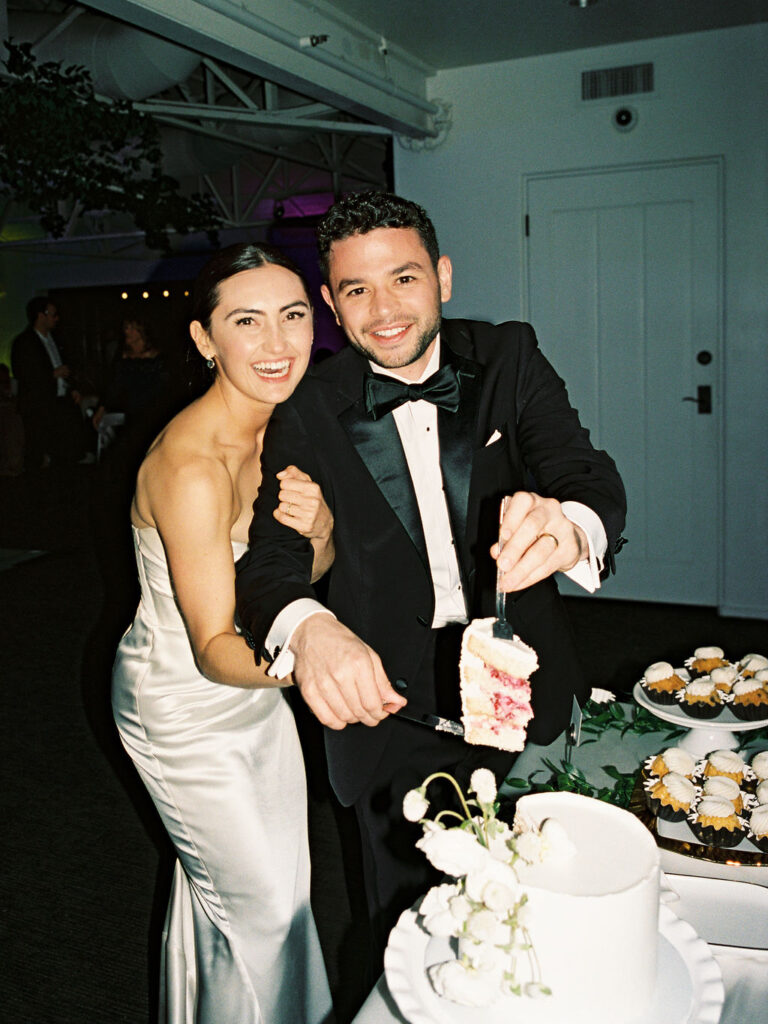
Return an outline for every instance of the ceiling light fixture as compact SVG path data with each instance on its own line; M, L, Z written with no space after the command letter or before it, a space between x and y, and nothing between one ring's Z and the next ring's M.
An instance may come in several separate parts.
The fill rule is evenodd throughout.
M597 3L597 0L566 0L568 5L584 9Z

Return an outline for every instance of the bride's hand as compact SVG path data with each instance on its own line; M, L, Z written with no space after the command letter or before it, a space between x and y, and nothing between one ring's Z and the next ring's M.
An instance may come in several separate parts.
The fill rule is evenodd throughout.
M273 514L275 519L282 524L292 528L302 535L311 540L327 543L331 538L333 530L333 516L324 499L320 487L305 473L293 465L276 474L280 484L278 499L279 503Z

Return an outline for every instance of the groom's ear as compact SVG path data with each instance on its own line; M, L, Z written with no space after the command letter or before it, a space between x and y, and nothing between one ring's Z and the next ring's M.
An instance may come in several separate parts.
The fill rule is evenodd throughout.
M324 300L331 309L338 325L340 326L340 321L330 290L327 285L323 284L321 286L321 293Z

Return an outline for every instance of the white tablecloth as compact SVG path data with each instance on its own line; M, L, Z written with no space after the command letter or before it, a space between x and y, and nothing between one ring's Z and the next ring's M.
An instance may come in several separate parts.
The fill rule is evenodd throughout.
M720 1024L768 1024L768 950L742 950L712 945L711 949L722 971L726 996ZM612 780L602 772L601 765L611 765L622 771L631 771L650 753L675 745L676 741L667 740L663 732L642 735L626 734L623 738L618 731L609 730L595 743L586 744L573 751L571 761L585 773L590 782L597 785L611 784ZM768 868L723 865L695 859L661 849L661 867L667 873L730 879L768 886ZM352 1024L410 1024L399 1012L382 975ZM560 738L547 748L530 744L517 760L513 772L515 776L526 778L543 763L544 757L559 763L564 755L564 740ZM546 769L539 778L544 779L549 773ZM611 1024L622 1024L618 1019ZM764 742L757 747L766 747Z

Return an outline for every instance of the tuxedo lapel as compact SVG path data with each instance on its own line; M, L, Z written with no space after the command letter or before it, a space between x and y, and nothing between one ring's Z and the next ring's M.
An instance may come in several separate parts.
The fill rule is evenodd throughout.
M339 414L339 421L389 505L397 516L420 555L427 568L428 562L422 524L408 466L393 415L389 414L375 421L367 415L361 398Z
M438 408L438 427L440 446L440 463L453 534L459 550L466 551L467 520L473 453L482 382L482 369L480 365L459 355L443 343L443 362L451 363L456 370L461 392L459 408L455 414Z
M394 418L391 414L374 421L366 413L362 398L362 380L367 364L361 358L358 368L345 382L344 391L351 399L351 404L340 412L339 421L389 505L397 516L420 555L425 566L429 567L421 518L409 470ZM468 556L466 549L467 520L474 441L482 387L482 366L453 350L444 337L442 345L442 364L451 363L456 370L461 392L459 408L455 414L438 408L438 428L440 444L440 461L452 530L459 550L466 556L459 559L460 566Z

